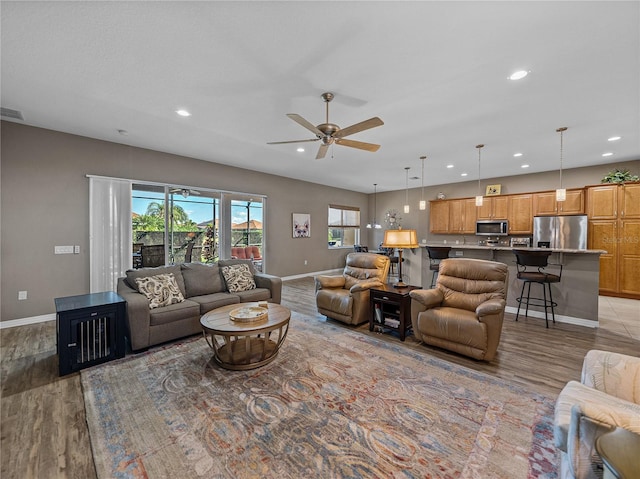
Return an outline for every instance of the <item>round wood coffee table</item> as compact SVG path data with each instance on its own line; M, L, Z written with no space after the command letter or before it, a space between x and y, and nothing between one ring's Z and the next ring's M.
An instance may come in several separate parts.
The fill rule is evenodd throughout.
M203 315L200 321L203 328L203 333L207 342L214 352L214 359L221 367L232 370L246 370L256 368L267 364L275 359L288 331L290 316L290 310L278 304L268 302L268 318L260 321L250 322L239 322L231 319L229 313L235 309L245 307L255 307L259 303L241 303L226 306L213 310Z

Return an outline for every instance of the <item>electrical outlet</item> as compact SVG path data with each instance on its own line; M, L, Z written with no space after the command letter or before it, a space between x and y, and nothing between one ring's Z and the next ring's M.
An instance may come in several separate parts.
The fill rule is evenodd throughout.
M74 254L79 254L80 252L80 247L79 245L75 245L74 248Z
M18 294L18 300L27 300L27 291L19 291Z
M304 263L305 266L306 264L307 266L308 262L305 258Z

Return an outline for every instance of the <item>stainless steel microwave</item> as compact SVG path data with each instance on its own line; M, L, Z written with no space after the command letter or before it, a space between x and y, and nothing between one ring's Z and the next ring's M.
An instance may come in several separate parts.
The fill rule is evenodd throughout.
M476 223L476 235L483 236L508 236L508 220L477 220Z

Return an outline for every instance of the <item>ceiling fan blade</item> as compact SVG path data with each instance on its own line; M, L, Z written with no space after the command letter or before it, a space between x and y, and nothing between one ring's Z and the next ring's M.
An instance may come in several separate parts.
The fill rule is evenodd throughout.
M329 147L329 145L322 144L320 147L316 156L316 159L322 159L325 157Z
M319 138L315 138L313 139L295 140L287 141L271 142L267 142L267 144L286 144L295 143L308 142L312 142L319 141Z
M376 152L380 147L380 145L352 140L346 139L338 139L334 142L339 145L344 146L360 149L372 152Z
M292 113L288 113L287 116L291 119L307 129L315 134L320 137L324 137L324 133L315 126L305 119L299 115Z
M374 117L369 119L342 129L341 129L332 136L335 138L342 138L353 134L359 132L379 126L384 124L382 120L378 117Z

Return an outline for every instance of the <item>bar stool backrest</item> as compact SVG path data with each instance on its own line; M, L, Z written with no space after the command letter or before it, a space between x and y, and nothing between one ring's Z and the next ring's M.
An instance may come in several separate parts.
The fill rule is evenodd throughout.
M517 264L520 266L528 266L533 267L544 268L548 266L548 259L552 252L550 251L535 251L517 250L513 250L514 255L515 253Z
M440 247L426 246L430 260L440 260L448 258L450 253L451 247Z

